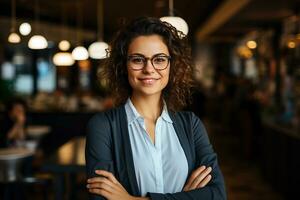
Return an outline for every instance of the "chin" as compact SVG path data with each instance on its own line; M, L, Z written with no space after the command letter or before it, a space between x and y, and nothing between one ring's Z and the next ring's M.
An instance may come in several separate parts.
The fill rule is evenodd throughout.
M150 96L160 94L162 93L162 89L161 88L157 89L159 88L141 88L137 89L137 92L142 95L145 96Z

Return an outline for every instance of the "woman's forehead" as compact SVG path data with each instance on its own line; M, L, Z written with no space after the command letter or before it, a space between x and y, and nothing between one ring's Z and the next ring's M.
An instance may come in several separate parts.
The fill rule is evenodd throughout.
M162 53L169 54L169 51L167 46L163 40L163 39L161 36L157 35L151 35L147 36L139 36L133 39L129 45L128 50L128 54L139 53L137 54L142 54L146 56L151 56L158 53Z

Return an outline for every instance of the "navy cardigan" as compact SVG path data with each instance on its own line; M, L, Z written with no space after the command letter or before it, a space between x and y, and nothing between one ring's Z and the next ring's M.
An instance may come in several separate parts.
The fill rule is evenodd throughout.
M95 170L100 169L112 172L117 179L127 191L130 194L134 196L141 196L137 184L128 130L127 118L124 105L119 107L97 114L91 118L88 124L87 129L86 152L85 150L87 175L88 178L96 176ZM202 165L208 166L212 166L212 180L205 187L186 192L169 193L165 194L157 193L148 193L147 196L154 200L222 200L227 199L226 196L224 180L217 161L217 156L212 147L205 129L200 119L191 112L177 112L173 113L169 112L173 125L186 156L188 164L188 177L191 175L192 171ZM90 199L97 200L106 199L98 195L90 195Z

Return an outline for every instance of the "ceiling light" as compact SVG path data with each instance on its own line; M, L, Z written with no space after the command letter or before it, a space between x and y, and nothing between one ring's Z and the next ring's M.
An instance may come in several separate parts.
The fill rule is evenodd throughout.
M28 47L31 49L44 49L48 47L48 44L46 38L41 35L35 35L31 37L28 43Z
M63 41L60 41L58 46L61 51L65 51L69 50L71 45L70 46L70 42L66 40L61 40Z
M20 36L16 33L13 32L12 34L11 32L8 38L8 42L13 43L19 43L21 40Z
M40 49L44 49L48 47L48 43L44 36L40 35L36 34L38 35L34 35L29 39L28 43L28 47L31 49L39 50ZM38 27L39 22L38 18L39 14L39 0L35 0L35 15L36 13L35 26L36 30L39 30L39 25Z
M169 0L169 16L161 17L160 20L168 23L175 27L178 31L181 31L184 35L185 37L188 33L189 29L188 30L188 25L185 20L179 17L175 17L174 14L174 7L173 0Z
M167 16L165 17L161 17L160 20L168 23L175 27L178 31L180 31L186 36L188 33L188 26L184 19L183 19L179 17L171 16Z
M21 40L20 36L15 32L16 22L16 0L12 0L11 9L12 16L11 17L11 32L9 36L8 37L8 42L13 43L19 43Z
M249 41L248 41L246 45L247 45L247 47L251 49L255 49L257 47L257 43L255 41L251 40Z
M85 47L81 46L77 46L72 52L72 56L74 60L84 60L88 59L89 55L88 56L88 52Z
M287 45L289 49L290 47L292 49L296 47L296 43L293 41L289 41Z
M20 31L21 35L26 36L30 34L32 29L31 30L31 25L29 23L25 22L26 23L22 23L19 28L19 33Z
M72 53L66 52L60 52L56 53L53 57L53 63L57 66L72 66L75 62L71 54Z
M107 57L107 51L106 51L108 48L108 44L104 42L98 41L99 42L95 42L90 45L88 49L89 54L91 58L96 59L103 59Z
M103 4L103 0L98 0L97 3L97 26L98 30L97 30L99 41L97 41L91 44L88 49L89 55L91 58L96 59L103 59L107 57L108 55L106 50L108 49L108 44L104 42L103 41L103 34L104 30L103 25L103 11L104 13Z

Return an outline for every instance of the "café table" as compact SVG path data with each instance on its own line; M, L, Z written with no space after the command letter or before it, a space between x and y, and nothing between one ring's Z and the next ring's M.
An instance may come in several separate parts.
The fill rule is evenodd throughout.
M30 126L26 127L26 132L27 136L28 136L33 139L39 139L50 132L51 131L51 127L50 126L42 125L28 125Z
M25 160L30 157L34 155L34 151L31 149L20 147L10 147L8 148L0 148L0 183L2 188L3 186L3 198L2 195L1 194L0 198L7 199L11 199L12 196L18 195L15 190L18 190L19 183L22 182L23 176L21 172L21 168ZM22 194L20 193L19 193L20 196Z
M20 169L22 162L24 159L34 155L34 150L26 148L20 147L10 147L8 148L0 148L0 182L11 182L18 181L21 177Z
M46 160L42 167L42 170L48 172L52 173L55 177L54 189L55 193L55 199L59 200L64 199L72 199L76 198L76 191L74 187L76 181L76 175L80 174L85 172L85 137L75 137L70 140L59 148L55 152L48 160ZM69 194L66 194L65 187L65 183L70 186L69 190Z

